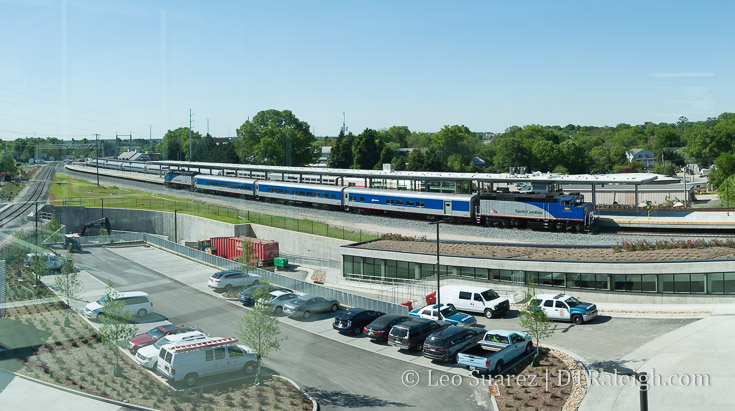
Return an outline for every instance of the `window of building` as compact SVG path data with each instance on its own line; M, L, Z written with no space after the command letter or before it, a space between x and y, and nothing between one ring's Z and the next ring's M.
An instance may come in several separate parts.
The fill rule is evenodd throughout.
M674 289L675 293L690 293L691 289L690 274L674 274Z
M463 277L475 278L474 277L474 268L472 267L461 267L460 275Z

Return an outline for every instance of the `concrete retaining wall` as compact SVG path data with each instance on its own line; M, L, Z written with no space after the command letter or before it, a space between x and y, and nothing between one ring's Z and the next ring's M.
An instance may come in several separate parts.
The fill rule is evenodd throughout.
M281 253L316 258L329 259L342 262L340 247L351 242L254 224L232 224L180 213L176 215L177 222L175 226L173 212L127 209L105 208L104 214L110 221L113 230L141 232L165 236L173 242L174 232L177 231L177 243L192 242L207 238L222 236L248 236L278 241ZM42 211L56 214L58 220L67 227L67 232L79 232L85 224L102 217L102 209L76 206L56 206L46 205Z
M266 226L255 224L250 225L255 237L260 238L274 240L279 242L281 252L296 255L309 257L329 259L342 262L342 259L340 247L353 242L297 232Z

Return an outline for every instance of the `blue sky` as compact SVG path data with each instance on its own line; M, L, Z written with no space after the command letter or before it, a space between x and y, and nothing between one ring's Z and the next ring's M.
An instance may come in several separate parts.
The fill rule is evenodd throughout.
M161 137L166 130L188 125L189 108L194 112L194 130L211 133L216 136L232 135L245 120L263 109L290 109L318 135L335 135L340 128L344 111L350 131L404 125L415 131L435 131L447 124L464 124L474 131L501 131L512 125L614 125L619 123L674 122L682 115L697 121L735 110L735 30L732 23L735 2L538 1L362 1L85 1L0 0L0 138L11 139L32 135L82 138L98 132L105 138L132 133L134 137Z

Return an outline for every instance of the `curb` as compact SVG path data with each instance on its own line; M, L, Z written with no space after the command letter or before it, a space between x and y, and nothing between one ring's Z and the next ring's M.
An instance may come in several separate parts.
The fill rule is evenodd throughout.
M12 374L17 377L52 388L58 389L66 392L72 394L103 402L119 406L122 408L145 411L158 411L157 409L149 408L119 401L86 393L40 380L13 372Z
M300 386L290 379L279 375L277 377L286 381L290 383L312 402L312 410L314 411L318 411L320 408L318 402L309 394L304 390Z

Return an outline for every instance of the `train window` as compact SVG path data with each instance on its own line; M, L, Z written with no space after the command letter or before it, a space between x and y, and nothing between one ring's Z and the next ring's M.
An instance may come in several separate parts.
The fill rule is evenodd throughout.
M397 200L396 203L396 205L402 206L404 204L403 200Z
M299 191L299 195L302 196L306 195L305 194L305 192L301 191Z
M391 199L387 199L386 202L386 204L392 205L395 202Z
M416 206L419 207L424 207L424 202L416 202Z
M412 201L406 201L406 206L414 206L414 202Z
M364 197L360 197L360 202L365 202L365 201Z
M355 201L355 197L354 196L350 196L349 199L351 201Z

